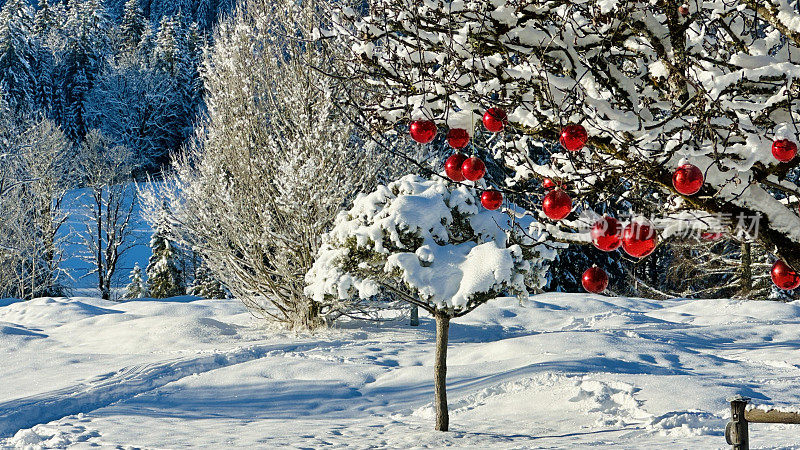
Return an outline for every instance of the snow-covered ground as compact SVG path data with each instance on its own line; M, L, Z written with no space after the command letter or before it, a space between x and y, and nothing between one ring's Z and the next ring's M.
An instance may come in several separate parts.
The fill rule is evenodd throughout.
M418 329L399 323L376 324L352 323L309 336L265 329L234 300L194 300L190 298L113 303L90 298L40 299L27 302L0 301L0 344L4 357L0 369L0 445L15 447L109 446L159 448L375 447L572 448L727 448L722 432L727 419L726 397L739 392L763 403L800 404L800 304L726 300L660 301L567 294L543 294L521 307L515 299L498 299L452 324L448 379L452 433L432 432L432 397L433 323L426 319ZM800 448L800 425L750 425L753 448Z

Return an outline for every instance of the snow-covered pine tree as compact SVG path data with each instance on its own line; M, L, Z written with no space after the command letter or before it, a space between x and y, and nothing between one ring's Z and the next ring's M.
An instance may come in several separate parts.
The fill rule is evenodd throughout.
M138 263L135 263L134 267L129 275L129 283L126 288L124 296L125 299L135 299L144 298L147 294L147 290L142 277L142 270Z
M192 130L195 118L202 102L198 66L200 62L198 50L203 44L200 35L190 35L189 28L181 15L162 18L160 25L153 39L153 49L149 60L152 68L168 77L169 87L165 86L168 102L159 110L164 112L160 118L161 131L158 135L165 155L159 162L166 163L168 154L179 149L185 142Z
M501 295L527 296L526 277L534 288L544 286L546 271L556 252L543 227L531 217L486 210L480 203L480 192L485 186L481 181L476 188L450 183L439 178L432 181L410 175L358 198L351 209L339 215L306 278L308 283L307 293L316 301L324 304L356 297L369 298L385 290L430 313L436 320L435 394L436 430L447 430L449 425L445 382L447 346L450 320L467 314L484 303ZM516 206L508 205L509 210L520 213Z
M143 13L138 0L127 0L124 6L123 14L121 22L119 26L119 43L121 52L126 55L136 55L143 37L149 26L148 22Z
M35 110L35 101L39 75L35 71L38 65L37 59L40 55L41 51L38 40L33 33L33 10L22 0L8 0L0 11L0 88L5 94L5 101L15 112L25 114Z
M149 259L146 271L148 279L148 294L154 298L167 298L186 294L186 287L183 282L183 277L178 267L179 251L175 243L168 239L170 225L166 211L161 214L161 219L156 223L150 244L152 254Z
M227 297L227 294L220 281L215 278L212 273L205 264L201 264L197 271L196 276L188 290L188 294L206 299L223 299Z
M34 19L33 32L38 38L46 42L54 28L58 26L59 22L58 17L52 6L48 0L39 0L38 7L36 11Z
M55 115L61 127L70 138L76 141L82 140L90 128L85 116L86 106L86 97L108 61L111 51L111 34L112 26L102 2L98 0L84 0L70 4L59 42L59 46L55 49L59 55L54 77L58 82L55 90L59 95Z
M593 209L594 203L583 199L626 198L632 206L615 212L619 216L643 212L645 203L658 203L661 216L686 211L672 222L704 223L707 216L725 216L729 230L759 222L757 238L765 248L795 267L800 267L800 219L797 215L799 158L780 163L771 153L772 142L786 138L797 142L795 87L800 75L800 15L796 6L779 0L690 3L685 15L675 2L589 0L584 2L444 2L419 4L408 0L373 0L364 8L348 8L334 2L334 25L319 35L343 40L344 47L350 49L350 78L385 87L361 106L375 131L392 129L418 111L440 121L455 111L481 114L492 106L506 109L510 123L487 150L500 156L513 174L505 185L510 191L530 178L554 177L565 182L580 211ZM672 185L672 174L685 157L703 172L706 183L697 195L681 195ZM581 124L590 134L585 148L571 153L556 144L563 127L571 123ZM551 226L560 240L586 243L585 224L574 216ZM552 155L547 164L536 164L529 156L532 146L546 143Z

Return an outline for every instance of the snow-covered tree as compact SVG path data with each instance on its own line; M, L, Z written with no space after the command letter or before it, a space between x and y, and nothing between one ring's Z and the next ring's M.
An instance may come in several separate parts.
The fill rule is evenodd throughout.
M165 197L174 216L176 240L199 253L212 272L237 297L263 317L298 327L314 327L338 313L327 304L318 304L304 294L304 273L311 267L323 233L329 228L338 211L359 191L373 184L385 158L371 148L366 148L336 106L337 92L322 71L330 69L330 54L336 50L323 44L309 45L303 38L314 24L313 4L299 5L293 1L277 2L255 0L242 3L231 19L219 25L204 71L208 117L188 153L179 158L163 189L149 194L153 218Z
M138 263L135 263L134 267L129 275L129 283L126 288L124 296L125 299L135 299L144 298L147 294L147 290L142 277L142 270Z
M441 179L431 181L414 175L409 175L358 198L351 209L339 215L307 276L307 294L321 304L354 298L370 298L385 290L430 313L436 320L435 392L436 430L447 430L449 425L445 385L447 346L450 320L467 314L485 302L504 294L527 296L528 287L542 287L546 281L545 273L556 251L540 224L511 205L509 214L486 210L479 202L481 186L473 187L449 183Z
M118 144L135 150L143 165L150 169L157 167L157 163L166 161L170 151L174 150L185 140L187 133L187 116L180 98L174 95L175 80L160 71L136 64L121 63L107 66L98 78L86 99L85 118L90 125L99 129Z
M138 0L128 0L125 4L122 19L119 27L120 43L124 50L128 52L132 52L137 50L144 34L149 24L144 16Z
M131 247L131 228L134 208L136 201L135 189L131 185L131 172L137 161L129 148L117 145L97 130L91 130L82 141L76 162L82 185L87 188L88 208L83 229L79 233L83 247L82 258L94 268L86 275L96 275L98 280L98 289L103 299L111 299L111 285L115 278L120 259Z
M27 299L45 295L62 295L64 291L62 272L59 267L65 242L65 233L60 233L68 217L63 201L71 181L73 156L70 144L61 131L48 119L33 120L18 116L10 106L4 104L0 98L0 212L0 295Z
M679 222L704 223L707 216L722 216L733 235L741 227L769 251L795 267L800 267L800 219L798 215L798 157L782 163L771 154L772 141L783 139L797 141L798 80L800 76L800 15L795 4L778 1L689 2L687 9L674 2L588 0L584 2L413 2L409 0L372 0L363 8L348 8L336 3L330 15L335 23L318 35L339 40L350 50L350 79L381 88L361 106L374 131L390 130L418 113L443 123L455 112L480 115L490 107L500 107L508 111L509 125L476 151L502 160L507 171L505 179L494 179L511 196L541 198L542 194L523 188L530 179L549 177L563 181L581 211L589 211L606 199L625 198L630 204L615 215L644 212L655 204L660 216L676 219L662 222L662 230ZM706 182L696 195L682 195L674 189L671 176L683 159L700 168ZM587 146L572 153L557 144L563 126L577 122L589 132ZM575 233L588 225L575 214L549 228L562 241L587 242L586 233ZM531 157L544 151L550 156L544 164Z
M64 295L64 274L60 268L67 239L61 231L70 216L63 204L67 193L73 185L74 177L74 154L72 145L63 132L49 119L40 119L27 125L21 135L18 145L20 149L19 168L29 181L20 192L21 196L17 200L24 203L27 211L25 218L29 260L25 270L28 280L25 298Z
M188 55L185 29L183 21L181 16L172 17L170 16L164 16L161 21L155 36L155 46L153 52L153 64L158 68L174 76L180 75L187 70L186 65L186 59Z
M35 36L46 41L53 29L57 27L59 23L57 12L50 3L49 0L39 0L38 6L34 18L33 32Z
M78 2L71 3L61 33L63 37L57 43L58 63L55 68L54 78L58 83L55 90L58 94L56 116L62 128L72 140L81 140L90 129L85 116L87 95L91 90L97 77L107 62L111 52L111 24L101 0L83 0Z
M201 264L197 271L196 276L188 289L187 293L191 295L200 297L206 299L223 299L227 297L227 294L221 282L214 277L213 273L209 270L205 264Z
M178 266L179 255L180 251L174 242L169 240L170 228L169 217L165 206L161 212L159 220L155 224L150 246L152 254L149 260L146 270L148 281L148 291L150 296L154 298L167 298L186 294L186 289L181 272Z
M37 60L42 52L37 39L33 33L33 10L22 0L8 0L0 11L0 88L6 95L5 100L12 109L26 113L35 109L34 102L38 85Z
M200 63L200 55L204 40L203 35L191 33L192 27L187 25L181 15L171 17L164 17L151 42L144 38L140 45L140 52L144 46L151 48L147 67L152 70L152 77L162 84L154 94L162 96L163 101L153 106L158 116L159 132L147 136L152 140L157 140L165 156L180 149L191 134L198 113L202 103L201 86L198 67ZM163 157L157 162L166 163L169 158Z

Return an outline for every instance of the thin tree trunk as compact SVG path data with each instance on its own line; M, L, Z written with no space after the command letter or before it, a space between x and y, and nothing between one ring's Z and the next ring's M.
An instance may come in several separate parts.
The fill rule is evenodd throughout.
M447 349L449 334L449 327L450 317L446 313L436 312L436 349L434 373L434 386L436 418L436 425L435 429L438 431L449 431L449 417L446 391Z
M103 238L102 234L103 228L102 199L102 190L99 194L95 192L95 199L97 208L96 225L97 237L96 260L98 275L98 286L103 300L110 300L110 293L105 281L103 254Z

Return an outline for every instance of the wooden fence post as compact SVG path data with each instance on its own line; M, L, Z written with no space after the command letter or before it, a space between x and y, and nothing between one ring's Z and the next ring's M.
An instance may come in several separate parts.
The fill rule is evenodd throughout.
M725 435L728 444L732 445L732 450L749 450L749 435L748 424L745 415L745 409L750 399L739 395L728 399L731 406L731 419L726 428Z
M419 316L419 311L418 306L412 304L411 311L410 326L418 326L420 325Z

